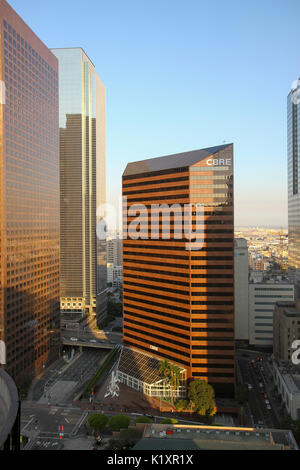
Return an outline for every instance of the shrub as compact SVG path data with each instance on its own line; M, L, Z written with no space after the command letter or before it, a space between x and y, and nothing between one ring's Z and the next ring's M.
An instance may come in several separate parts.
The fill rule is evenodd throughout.
M179 421L173 418L167 418L165 419L160 423L163 424L177 424L178 422Z
M89 416L88 421L89 426L95 431L99 431L103 429L104 429L108 422L108 417L104 414L100 413L96 413Z
M138 423L152 423L152 420L149 418L145 416L141 416L137 418L135 422Z
M181 399L179 400L175 403L176 410L177 409L179 411L188 409L189 405L189 402L187 400Z
M128 416L124 415L118 415L114 416L110 419L109 426L112 431L120 431L120 429L123 429L128 428L128 427L130 423L130 419Z
M87 394L91 392L97 383L103 375L108 369L110 365L118 351L116 350L118 349L113 349L108 355L98 370L90 380L85 388L84 393L85 394Z

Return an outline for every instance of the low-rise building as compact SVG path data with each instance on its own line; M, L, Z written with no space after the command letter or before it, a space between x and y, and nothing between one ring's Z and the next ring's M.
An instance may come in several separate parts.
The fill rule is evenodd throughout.
M173 425L161 424L147 424L145 426L142 439L138 441L133 450L239 450L299 450L293 434L290 430L264 429L260 429L241 427L190 425L185 425L177 424Z
M273 353L276 360L291 361L292 355L294 351L293 342L300 339L300 302L287 302L281 301L275 303L273 322Z
M276 302L281 301L294 301L294 285L284 273L280 274L274 274L263 271L259 272L250 272L249 287L249 344L261 347L273 348L273 313Z
M122 239L118 238L108 238L106 242L107 258L107 262L116 266L121 266L122 264Z
M273 360L273 371L274 379L275 383L285 405L287 411L293 420L300 419L300 367L294 364L290 361L286 362Z
M122 277L122 266L116 266L110 263L108 263L107 266L107 282L112 284L116 278Z
M248 317L249 313L248 294L249 265L248 256L247 240L240 238L235 238L234 267L234 277L235 299L235 340L249 340L249 326Z
M160 374L159 370L160 360L157 358L146 353L143 353L133 348L123 347L119 360L117 368L117 378L119 382L144 394L151 397L168 397L172 396L177 398L186 396L186 370L179 366L181 377L177 389L171 389L165 378Z
M121 289L123 284L123 279L121 274L120 276L118 276L114 279L112 283L112 287L115 287Z

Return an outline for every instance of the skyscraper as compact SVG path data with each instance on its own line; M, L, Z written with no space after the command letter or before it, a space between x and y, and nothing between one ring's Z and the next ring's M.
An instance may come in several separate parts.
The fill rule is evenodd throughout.
M180 365L186 369L188 379L202 378L212 384L218 396L232 396L234 392L235 375L234 356L234 223L233 188L233 144L221 146L146 160L128 164L123 174L123 257L124 341L126 345ZM197 239L193 243L183 225L183 219L188 228L196 232ZM184 210L187 206L192 207L192 211L186 218ZM202 214L199 225L197 217L198 209Z
M60 341L59 330L59 163L58 140L58 62L56 58L43 43L4 0L0 0L0 82L1 86L0 119L0 339L6 343L6 370L17 381L24 375L36 374L42 371L44 366L58 357Z
M97 247L96 224L96 213L97 207L105 202L105 88L96 72L93 64L82 48L66 48L64 49L52 49L59 62L59 86L60 102L59 125L60 159L60 236L61 258L61 312L69 312L86 313L100 317L106 313L106 247L101 245Z
M249 264L247 240L242 238L235 238L235 256L234 260L235 272L234 282L235 286L235 339L248 342L249 340L249 307L248 303L249 293Z
M296 284L296 298L300 298L300 194L299 190L300 174L300 145L299 134L300 130L299 123L300 116L299 99L300 83L298 79L294 84L287 98L287 145L288 167L288 264L290 269L294 271Z

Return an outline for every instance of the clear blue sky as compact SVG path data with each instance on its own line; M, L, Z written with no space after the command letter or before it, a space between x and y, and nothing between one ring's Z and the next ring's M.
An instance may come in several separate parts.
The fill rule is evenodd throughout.
M263 225L286 226L287 218L286 98L292 82L300 76L300 0L214 0L147 0L79 0L9 0L9 4L13 7L48 47L83 47L94 63L107 91L107 195L109 201L117 200L120 194L121 176L127 162L222 144L225 141L235 143L235 183L236 225Z

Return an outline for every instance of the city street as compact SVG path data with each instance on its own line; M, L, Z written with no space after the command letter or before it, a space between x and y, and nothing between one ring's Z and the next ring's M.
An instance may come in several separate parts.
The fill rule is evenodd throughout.
M244 352L238 351L238 363L243 382L248 388L248 398L245 417L247 418L247 407L250 411L250 418L251 422L247 422L247 425L263 425L276 428L282 419L278 409L278 404L275 400L273 394L273 386L271 373L269 368L268 359L269 355L250 351ZM259 356L260 360L257 360Z
M27 434L30 435L37 433L40 437L59 438L59 427L64 425L64 434L66 438L73 433L75 434L77 428L79 428L81 422L85 422L88 413L76 407L50 406L46 405L42 406L34 403L30 403L22 402L21 427L21 435Z
M62 330L62 339L65 338L69 340L71 338L75 338L79 340L88 342L92 340L99 342L109 342L113 344L122 343L122 333L109 331L109 326L108 329L104 331L105 330L96 330L88 331L88 330L76 332L71 330ZM74 346L76 346L76 342L74 340Z
M66 359L61 358L55 363L40 377L34 381L28 395L28 400L42 404L70 404L74 398L82 389L87 382L98 369L110 350L92 349L84 349L82 352L76 351L74 347L74 353L70 356L74 358L70 362Z

